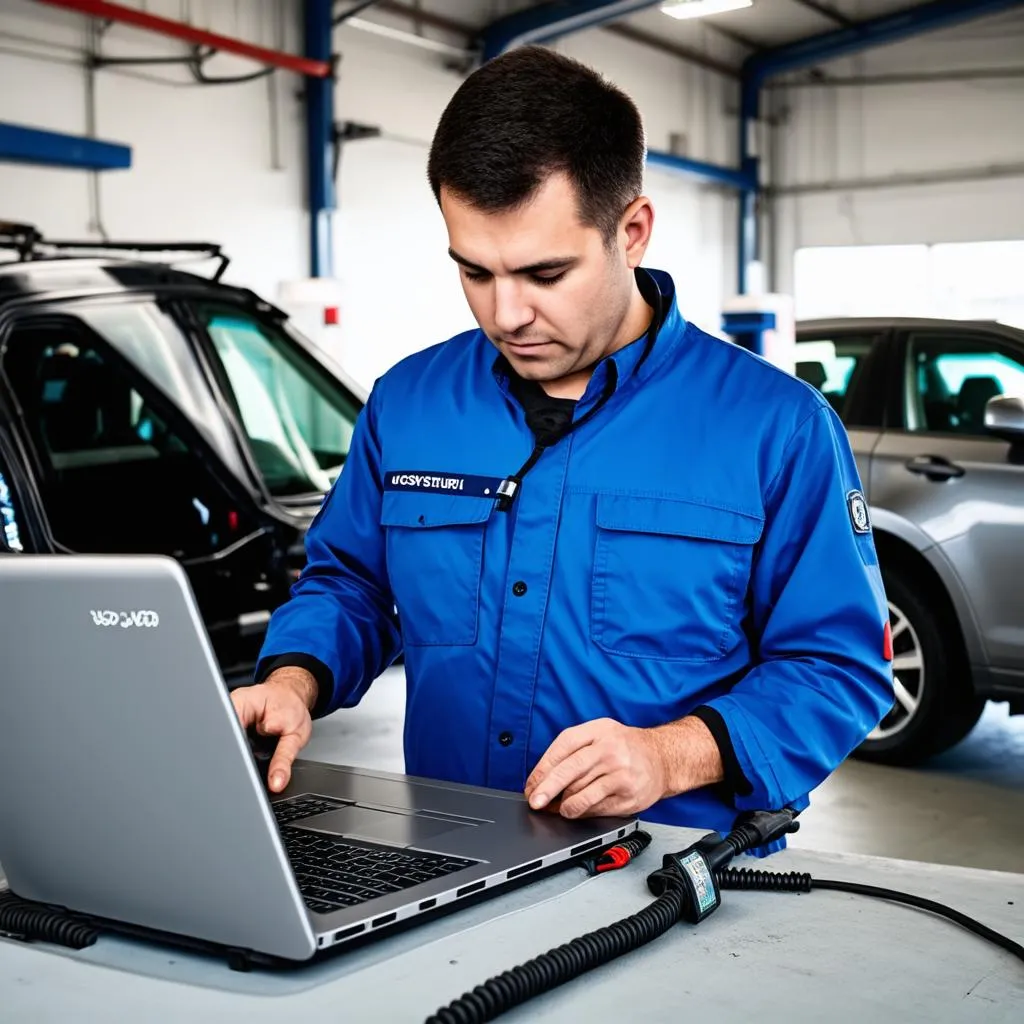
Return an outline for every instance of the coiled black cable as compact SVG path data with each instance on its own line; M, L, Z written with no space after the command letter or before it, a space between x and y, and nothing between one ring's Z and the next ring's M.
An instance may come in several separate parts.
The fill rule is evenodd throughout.
M49 942L80 950L97 942L98 930L60 911L24 900L8 891L0 892L0 932L29 939Z
M806 893L814 889L839 891L874 897L900 903L944 917L992 943L1024 961L1024 946L997 932L967 915L936 901L890 889L857 883L824 879L815 879L811 875L794 872L784 874L750 869L729 869L717 871L715 876L720 889L755 891L798 892Z
M428 1018L427 1024L479 1024L492 1020L516 1006L611 960L649 943L672 928L680 919L684 894L680 887L667 888L656 901L630 917L575 939L483 983Z
M720 889L806 893L811 891L813 880L810 874L794 872L787 873L766 871L753 869L738 869L728 868L715 872L716 881Z

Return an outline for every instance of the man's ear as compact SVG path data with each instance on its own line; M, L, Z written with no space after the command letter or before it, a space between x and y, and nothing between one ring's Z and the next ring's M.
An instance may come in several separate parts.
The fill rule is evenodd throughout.
M640 196L628 206L620 221L619 234L628 266L633 270L640 265L650 241L654 219L653 205L648 197Z

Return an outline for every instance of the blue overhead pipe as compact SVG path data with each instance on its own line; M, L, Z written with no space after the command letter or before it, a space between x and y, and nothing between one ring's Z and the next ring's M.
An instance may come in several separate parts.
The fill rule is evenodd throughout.
M758 248L756 201L759 176L759 160L751 154L750 137L759 112L760 89L768 79L778 74L856 53L877 46L898 42L931 31L949 27L977 18L1024 5L1024 0L932 0L926 3L796 42L753 54L744 62L741 78L740 169L754 181L753 187L741 193L738 259L738 286L740 293L746 292L748 264L757 258Z
M332 214L336 206L333 172L334 74L324 77L305 76L304 85L306 91L307 193L310 222L310 277L328 277L333 275L333 249ZM332 20L332 0L305 0L304 19L304 53L307 58L331 62Z
M749 82L751 88L759 88L767 78L784 72L859 52L868 48L897 42L931 31L953 26L979 17L998 13L1021 5L1024 0L932 0L926 3L752 55L744 62L743 73L745 84Z
M743 191L756 190L756 180L738 169L720 166L688 158L665 152L648 150L646 156L647 164L665 167L710 183L722 185Z
M84 137L75 136L9 123L0 123L0 161L14 162L45 166L97 171L129 168L131 164L131 148L125 145Z
M562 36L588 28L596 27L658 4L664 0L567 0L529 8L507 16L492 23L482 32L482 60L485 62L516 46L549 42Z

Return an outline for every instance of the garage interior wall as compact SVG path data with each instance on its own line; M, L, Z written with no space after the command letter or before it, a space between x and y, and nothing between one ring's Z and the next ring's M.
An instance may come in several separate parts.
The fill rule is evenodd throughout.
M793 256L800 247L1024 240L1024 13L1020 10L868 51L857 57L825 64L821 69L829 78L846 79L892 75L956 75L968 71L1016 68L1016 75L872 85L768 87L765 107L777 120L774 137L773 183L780 189L770 221L774 227L775 286L784 293L793 291Z
M245 84L199 86L182 66L109 67L92 72L93 111L90 125L88 79L80 54L89 42L86 19L18 0L0 0L0 120L125 143L133 148L132 169L98 174L0 163L0 218L31 222L49 237L146 240L207 240L221 243L233 259L225 280L246 285L277 302L281 283L308 275L302 79L286 71ZM382 137L345 143L340 159L335 227L335 275L341 280L341 327L318 332L319 320L299 318L336 356L364 387L401 357L474 325L446 251L447 237L424 172L433 127L463 75L445 67L445 57L343 25L334 32L334 49L341 54L335 98L335 118L380 127ZM555 43L556 48L591 64L634 96L645 119L649 146L713 163L736 165L736 82L596 28ZM669 171L651 168L647 186L656 208L655 236L646 263L674 273L683 314L706 329L719 331L722 300L735 288L736 196ZM301 6L264 0L235 4L150 0L147 11L177 20L187 11L198 26L274 48L301 53ZM182 56L184 45L117 24L106 31L100 44L103 56ZM503 13L503 4L466 0L444 13L481 24ZM228 76L250 73L255 65L220 54L207 65L206 74ZM409 32L410 23L368 10L364 16ZM713 39L719 59L739 60L727 39Z

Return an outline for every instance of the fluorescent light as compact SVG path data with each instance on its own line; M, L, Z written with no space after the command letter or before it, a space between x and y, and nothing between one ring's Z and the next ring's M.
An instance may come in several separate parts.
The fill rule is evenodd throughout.
M677 19L691 19L751 7L754 0L675 0L665 4L661 7L661 12Z

